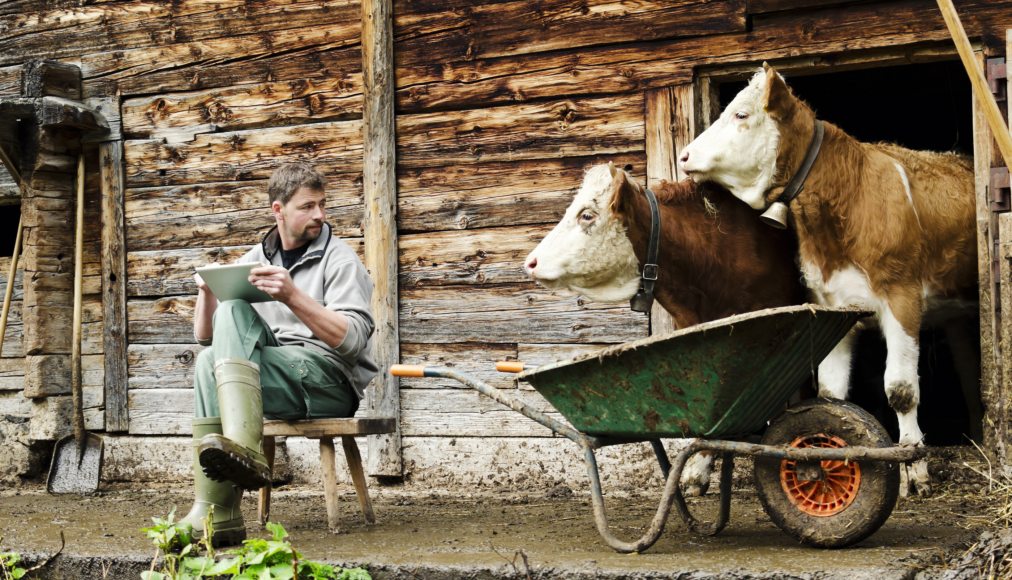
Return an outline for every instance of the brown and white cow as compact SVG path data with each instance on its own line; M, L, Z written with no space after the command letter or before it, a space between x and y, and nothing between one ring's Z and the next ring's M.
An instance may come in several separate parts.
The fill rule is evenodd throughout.
M823 122L825 140L800 192L789 205L790 217L798 236L800 265L807 285L820 303L833 306L854 305L874 311L888 348L884 381L888 401L899 417L900 445L923 445L923 435L916 418L920 395L918 369L920 324L926 307L937 299L964 296L976 283L976 241L973 170L969 159L953 154L914 151L894 145L861 143L829 122ZM723 112L718 120L683 150L679 166L696 181L715 180L759 212L775 201L801 165L812 140L817 118L812 109L793 94L777 71L765 64ZM846 398L855 330L819 366L820 396ZM904 471L903 491L930 492L926 462L920 461Z
M687 180L680 182L661 182L655 189L660 217L659 268L655 292L658 302L671 314L679 328L736 314L767 308L802 303L806 297L793 256L796 247L792 235L758 224L750 208L733 197L726 189L715 185L699 185ZM547 288L571 290L595 301L627 301L636 293L640 282L640 264L645 261L651 225L650 205L641 187L625 171L609 163L592 167L560 222L527 257L524 267L531 278ZM703 492L709 479L710 458L705 456L688 464L681 480L687 496Z

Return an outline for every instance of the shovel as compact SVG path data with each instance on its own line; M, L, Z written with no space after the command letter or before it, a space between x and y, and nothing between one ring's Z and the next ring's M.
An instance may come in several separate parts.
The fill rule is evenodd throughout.
M73 407L74 434L61 439L56 443L46 487L50 493L94 493L98 488L103 452L103 441L101 437L85 431L81 372L83 248L84 176L84 157L82 153L78 158L77 180L74 298L72 351L71 358L71 383Z

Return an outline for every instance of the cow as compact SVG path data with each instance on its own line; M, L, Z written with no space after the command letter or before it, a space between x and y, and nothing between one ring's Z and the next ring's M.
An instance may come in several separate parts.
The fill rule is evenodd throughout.
M919 332L925 310L940 300L965 298L976 293L976 243L974 178L971 160L957 154L916 151L890 144L860 142L829 122L818 120L812 108L795 96L776 69L765 63L710 127L681 151L679 167L695 181L717 181L758 212L785 201L798 239L798 259L805 281L818 303L833 306L857 306L873 311L886 343L887 353L884 383L887 400L898 416L900 445L921 446L925 443L916 415L920 397L918 370ZM848 393L855 328L819 366L819 396L843 399ZM930 480L925 460L902 467L901 493L930 494ZM794 200L779 198L811 152L817 154ZM821 148L813 146L822 132Z
M680 328L744 312L803 303L806 294L793 258L795 243L792 235L760 225L749 208L721 187L685 181L660 183L655 189L660 219L658 267L655 296ZM639 289L641 264L645 262L651 227L651 210L643 188L622 169L608 163L591 167L562 219L525 259L527 275L544 287L574 291L591 300L609 302L628 301ZM687 496L703 494L709 480L710 456L701 454L686 468L681 482Z

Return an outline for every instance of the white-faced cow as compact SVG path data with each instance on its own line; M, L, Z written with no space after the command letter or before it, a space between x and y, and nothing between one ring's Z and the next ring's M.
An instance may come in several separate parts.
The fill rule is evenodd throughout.
M680 328L744 312L804 302L804 290L793 257L795 246L793 236L758 224L750 208L716 185L699 185L687 180L677 183L663 182L655 189L660 217L660 233L656 297ZM530 277L545 287L571 290L595 301L629 301L640 285L640 266L645 260L651 227L651 209L642 187L623 170L609 163L591 167L563 218L527 257L525 267ZM681 479L687 496L702 493L709 480L710 457L704 455L688 464Z
M886 342L887 356L884 380L887 399L899 418L900 445L923 445L923 435L916 418L920 395L918 371L919 331L926 304L936 299L963 295L976 284L976 237L972 162L958 155L915 151L892 145L861 143L831 123L819 121L810 107L795 96L775 69L765 64L709 128L684 149L679 161L682 169L696 181L715 180L756 210L764 210L778 199L810 155L821 122L822 141L802 187L789 204L789 216L797 233L800 265L807 285L820 303L834 306L855 305L874 311ZM819 366L820 396L844 399L848 392L850 366L855 330ZM902 491L930 492L927 464L922 460L903 471Z

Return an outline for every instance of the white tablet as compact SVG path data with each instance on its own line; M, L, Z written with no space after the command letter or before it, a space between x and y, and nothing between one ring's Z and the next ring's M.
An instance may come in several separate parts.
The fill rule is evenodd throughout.
M258 263L235 263L224 265L209 265L195 269L196 271L208 285L219 301L238 299L253 303L275 300L270 295L258 289L248 281L251 269L262 265Z

